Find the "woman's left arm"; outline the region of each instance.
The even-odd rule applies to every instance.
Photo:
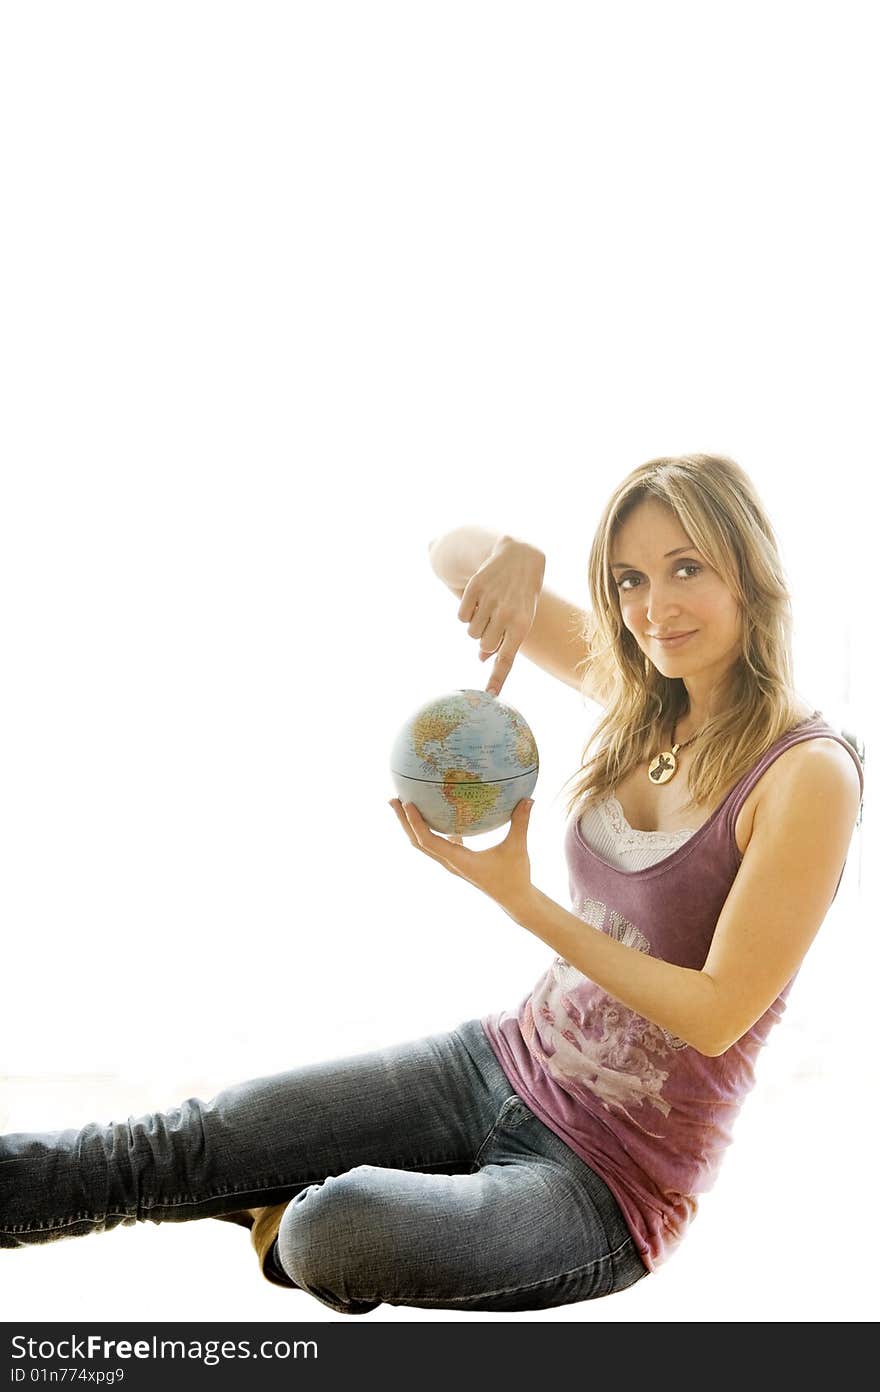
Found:
[[[798,969],[833,901],[843,872],[861,800],[861,782],[852,756],[838,743],[820,745],[805,740],[800,758],[791,761],[785,776],[760,799],[746,853],[721,912],[703,970],[715,987],[717,998],[716,1053],[723,1053],[763,1015]]]
[[[855,826],[861,794],[860,781],[851,756],[838,746],[806,750],[801,758],[791,761],[785,778],[760,801],[749,844],[718,920],[703,970],[681,968],[617,942],[531,887],[519,905],[506,910],[523,926],[557,950],[575,968],[640,1015],[668,1029],[707,1056],[723,1054],[763,1015],[798,969],[833,900]]]

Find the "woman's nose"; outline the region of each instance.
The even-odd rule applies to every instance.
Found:
[[[660,628],[668,628],[672,620],[679,616],[681,611],[677,604],[671,599],[666,600],[655,590],[646,606],[645,614],[648,624]]]

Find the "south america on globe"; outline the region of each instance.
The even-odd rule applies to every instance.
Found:
[[[537,746],[528,724],[518,711],[483,690],[458,689],[423,704],[405,721],[393,743],[390,764],[395,790],[402,801],[413,802],[427,825],[439,834],[469,836],[490,832],[508,822],[519,800],[530,797],[537,781],[539,765]]]

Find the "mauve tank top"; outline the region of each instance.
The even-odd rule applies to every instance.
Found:
[[[755,1059],[782,1015],[796,972],[770,1007],[743,1037],[718,1057],[707,1056],[617,1001],[558,955],[517,1008],[483,1016],[482,1028],[515,1092],[545,1124],[602,1177],[614,1195],[649,1272],[671,1255],[696,1213],[699,1195],[713,1186],[741,1104],[755,1082]],[[747,796],[768,766],[791,745],[817,737],[835,738],[852,754],[864,789],[861,764],[851,745],[816,712],[780,737],[730,791],[700,828],[669,834],[630,829],[615,798],[567,821],[564,842],[573,912],[621,942],[683,967],[702,969],[717,921],[742,859],[734,837],[736,819]]]

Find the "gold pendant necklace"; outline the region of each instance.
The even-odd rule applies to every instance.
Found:
[[[673,726],[673,749],[659,752],[651,761],[648,768],[648,778],[655,784],[664,784],[671,780],[677,770],[677,763],[676,756],[680,749],[688,747],[699,735],[693,736],[683,744],[678,744],[674,742],[675,726]]]

